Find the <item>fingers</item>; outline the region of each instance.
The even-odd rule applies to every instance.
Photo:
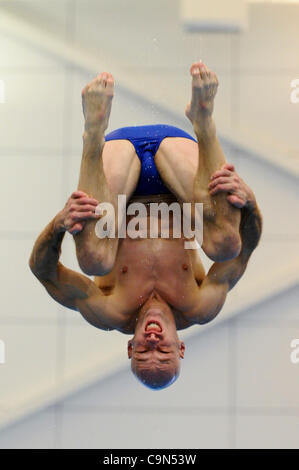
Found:
[[[98,206],[94,205],[91,205],[86,204],[82,205],[78,205],[75,209],[69,211],[72,212],[87,213],[89,212],[93,214],[95,213],[95,208]]]
[[[225,164],[224,164],[222,168],[229,170],[233,172],[235,171],[235,168],[233,164],[227,163]]]
[[[208,186],[208,187],[210,190],[214,188],[220,184],[231,184],[234,191],[235,189],[235,192],[238,188],[238,184],[235,181],[232,176],[219,176],[211,181]]]
[[[216,171],[211,177],[211,180],[216,178],[220,176],[233,176],[231,175],[235,172],[235,168],[234,165],[227,163],[223,165],[220,170]]]
[[[79,198],[76,202],[77,205],[83,205],[87,204],[88,205],[95,206],[99,205],[99,201],[93,198],[85,197]]]
[[[74,204],[74,203],[70,205],[69,210],[70,213],[75,212],[89,212],[89,211],[94,213],[96,208],[98,204],[94,203],[85,203],[77,204],[79,203]]]
[[[246,197],[244,194],[243,182],[235,171],[234,165],[229,163],[225,163],[222,167],[211,176],[211,180],[208,186],[209,192],[212,197],[220,193],[228,193],[227,198],[228,202],[234,206],[238,208],[242,208],[246,203]]]
[[[94,210],[86,210],[84,211],[73,211],[68,214],[65,220],[64,224],[67,228],[68,231],[72,230],[74,226],[75,225],[79,222],[82,225],[81,223],[90,220],[98,220],[100,216],[96,214],[95,214]],[[81,231],[83,227],[84,226],[82,226]]]
[[[232,172],[228,171],[230,170],[222,169],[224,170],[219,170],[212,175],[211,177],[211,181],[213,181],[218,178],[221,177],[232,177]]]
[[[86,203],[94,205],[98,205],[99,203],[96,199],[88,196],[85,192],[81,191],[76,191],[72,193],[70,199],[76,199],[76,203],[78,204],[82,204]]]
[[[233,205],[238,208],[240,208],[244,207],[245,203],[243,199],[242,199],[236,195],[228,195],[227,198],[228,201]]]
[[[82,191],[76,190],[78,191],[74,191],[71,195],[71,198],[75,198],[86,197],[84,196],[88,197],[88,195]]]
[[[90,197],[83,191],[77,190],[72,193],[65,206],[62,212],[63,212],[64,227],[66,227],[67,231],[73,235],[83,230],[84,226],[84,221],[91,220],[99,220],[99,215],[95,214],[95,208],[99,205],[99,201],[94,198]]]
[[[99,217],[100,216],[91,211],[83,211],[81,212],[73,212],[71,215],[71,221],[74,222],[82,221],[87,220],[98,219]]]
[[[211,196],[214,196],[221,193],[228,193],[227,198],[228,202],[229,202],[233,205],[238,208],[243,208],[246,203],[246,199],[240,190],[239,185],[232,180],[230,182],[228,178],[218,178],[218,183],[213,186],[214,187],[209,188],[209,192]]]
[[[83,229],[83,224],[77,223],[75,225],[70,228],[69,228],[68,232],[72,235],[74,235],[82,231]]]
[[[68,205],[67,206],[67,210],[70,217],[74,218],[74,220],[79,220],[78,217],[89,217],[93,218],[95,215],[95,210],[99,203],[96,199],[84,196],[82,197],[73,199],[73,203],[71,199]]]
[[[217,185],[211,189],[210,190],[210,195],[214,195],[218,194],[222,192],[232,192],[236,190],[235,186],[233,182],[228,182],[230,183],[222,183]]]

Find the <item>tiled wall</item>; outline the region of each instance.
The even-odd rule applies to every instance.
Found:
[[[299,335],[298,309],[299,291],[298,287],[289,290],[285,295],[265,303],[255,310],[249,310],[241,316],[191,339],[186,345],[186,356],[183,362],[181,376],[173,387],[157,392],[146,389],[136,381],[129,370],[125,370],[9,428],[0,433],[0,448],[209,448],[298,448],[299,419],[298,392],[299,381],[298,365],[290,362],[290,341]]]

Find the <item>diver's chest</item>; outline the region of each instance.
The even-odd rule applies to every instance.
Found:
[[[188,255],[188,251],[184,249],[183,240],[148,239],[142,240],[124,240],[119,250],[118,257],[118,262],[119,266],[130,266],[136,272],[142,272],[154,275],[158,275],[164,273],[168,273],[169,276],[178,275],[179,270],[188,271],[190,268],[190,259]]]

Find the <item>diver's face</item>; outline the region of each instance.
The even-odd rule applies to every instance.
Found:
[[[179,359],[184,357],[184,343],[180,341],[177,335],[175,323],[171,314],[164,308],[157,305],[148,309],[138,322],[134,337],[128,344],[128,354],[132,361],[132,367],[145,368],[157,367],[162,370],[179,367]]]

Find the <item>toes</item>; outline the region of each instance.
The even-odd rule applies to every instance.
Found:
[[[200,62],[194,63],[191,65],[190,72],[192,76],[192,77],[197,78],[197,77],[205,81],[209,80],[209,81],[214,83],[218,86],[218,80],[216,74],[212,71],[201,61]]]
[[[112,75],[113,74],[108,74],[109,76],[107,80],[107,84],[106,86],[107,92],[112,93],[113,93],[114,89],[114,79]]]
[[[104,87],[107,91],[112,93],[114,88],[114,79],[111,73],[106,72],[102,72],[96,77],[95,81]]]
[[[200,73],[201,77],[203,80],[207,80],[209,77],[209,70],[205,64],[203,63],[201,63],[200,66]]]
[[[109,94],[112,94],[114,90],[114,81],[112,81],[109,79],[108,78],[106,89]]]
[[[196,85],[202,85],[208,81],[212,78],[212,73],[205,64],[201,61],[200,62],[192,64],[191,69],[190,67],[190,72],[192,76],[196,81]]]
[[[191,69],[190,67],[190,72],[192,76],[195,75],[199,74],[199,64],[192,64]]]
[[[199,67],[194,67],[191,72],[191,74],[194,78],[195,77],[200,75],[200,71]]]
[[[190,72],[192,76],[193,80],[193,85],[196,87],[200,87],[203,85],[202,80],[202,78],[200,72],[200,63],[194,63],[191,67]]]
[[[88,92],[90,85],[91,84],[88,84],[83,88],[81,93],[82,97]]]
[[[106,87],[108,76],[109,75],[105,72],[102,72],[99,76],[99,80],[101,84],[105,87]]]
[[[201,66],[204,63],[201,61],[197,62],[196,62],[191,65],[190,70],[191,76],[194,73],[199,73],[199,70]]]
[[[108,74],[106,72],[102,72],[98,74],[92,81],[93,84],[97,85],[99,84],[105,87],[108,78]]]

